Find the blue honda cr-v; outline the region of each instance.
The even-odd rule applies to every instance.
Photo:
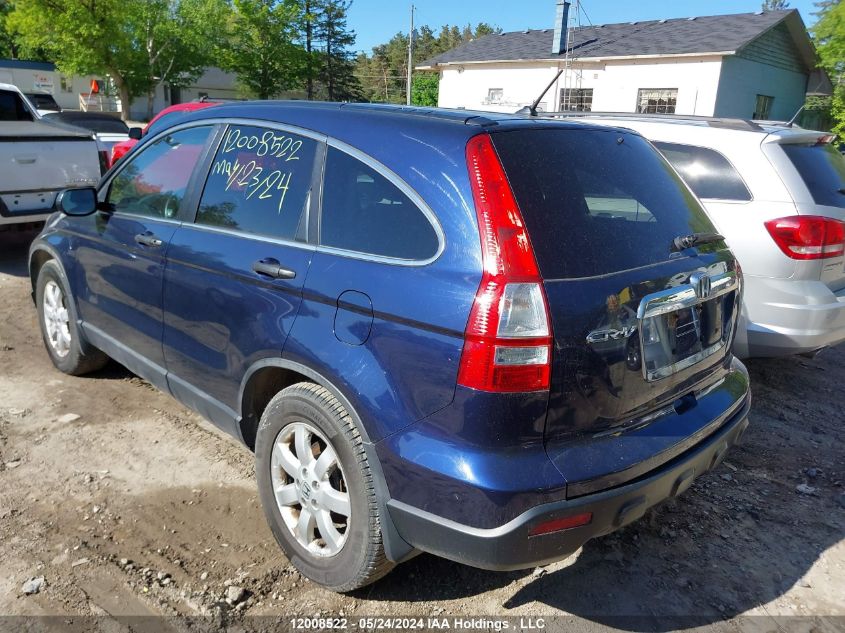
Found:
[[[687,489],[695,477],[716,466],[747,427],[748,376],[731,352],[741,294],[740,270],[693,195],[649,143],[633,132],[529,117],[373,106],[263,102],[225,105],[199,112],[148,138],[104,177],[99,189],[66,190],[30,254],[31,279],[47,350],[57,368],[72,375],[90,372],[113,358],[255,449],[258,484],[267,519],[284,552],[304,576],[341,592],[369,583],[421,550],[490,570],[546,564],[641,516],[648,508]]]

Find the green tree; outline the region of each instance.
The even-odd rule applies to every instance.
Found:
[[[197,35],[208,29],[214,32],[213,18],[221,14],[225,0],[16,0],[6,24],[19,36],[23,47],[44,51],[62,72],[69,74],[107,74],[114,83],[122,104],[122,116],[127,119],[132,101],[142,95],[149,95],[163,80],[179,86],[192,82],[210,61],[209,38]]]
[[[406,91],[408,34],[399,32],[387,42],[373,48],[371,55],[359,55],[356,61],[356,76],[360,79],[362,86],[363,98],[369,101],[393,103],[404,103]],[[462,29],[456,26],[444,25],[436,36],[430,26],[422,26],[414,32],[414,59],[416,63],[429,59],[467,42],[502,30],[485,23],[480,23],[473,29],[469,24]],[[412,100],[415,99],[413,85],[418,81],[415,74],[412,85]],[[423,84],[431,89],[431,79],[425,79]],[[432,93],[427,89],[429,97]]]
[[[6,28],[6,21],[7,15],[12,11],[12,6],[10,0],[0,0],[0,58],[17,58],[17,48],[15,40],[12,33]]]
[[[439,75],[434,73],[417,73],[412,80],[412,104],[423,106],[436,107],[438,103],[439,81]]]
[[[818,13],[819,19],[812,31],[820,61],[820,65],[829,75],[835,87],[831,101],[831,113],[834,120],[833,131],[841,135],[845,134],[845,74],[845,3],[820,2],[815,5],[820,9]]]
[[[305,66],[305,52],[298,43],[301,12],[299,3],[294,0],[232,0],[233,12],[229,20],[225,42],[221,47],[220,62],[224,69],[237,74],[238,80],[244,90],[260,99],[267,99],[301,84]]]
[[[786,0],[764,0],[762,4],[762,11],[769,11],[784,10],[789,8],[789,2]]]
[[[361,99],[361,89],[360,84],[354,73],[355,65],[348,48],[355,43],[355,33],[347,28],[347,13],[352,0],[320,0],[315,16],[314,27],[314,38],[322,44],[322,49],[317,55],[316,67],[320,69],[319,76],[325,86],[326,96],[329,101],[352,101]]]
[[[306,96],[307,100],[313,100],[315,92],[314,83],[317,76],[317,70],[315,62],[314,39],[314,24],[317,17],[316,10],[318,9],[317,0],[303,0],[301,17],[302,23],[302,32],[304,39],[305,60]]]
[[[213,61],[213,45],[207,34],[211,32],[217,32],[224,22],[228,5],[221,0],[147,0],[142,3],[140,18],[150,76],[147,91],[147,119],[152,118],[156,88],[165,83],[175,87],[186,87],[192,84]]]

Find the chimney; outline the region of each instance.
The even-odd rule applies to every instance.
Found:
[[[552,55],[560,55],[565,53],[567,49],[568,24],[569,18],[570,0],[558,0],[557,4]]]

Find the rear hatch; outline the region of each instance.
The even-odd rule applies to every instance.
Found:
[[[835,136],[824,132],[790,129],[772,133],[764,139],[762,146],[769,160],[773,163],[793,198],[799,215],[805,216],[809,215],[832,219],[841,222],[845,222],[845,158],[834,144]],[[795,279],[821,280],[834,292],[845,288],[845,257],[842,253],[842,229],[834,240],[836,244],[823,244],[833,256],[796,261]]]
[[[96,186],[100,176],[100,166],[96,143],[90,132],[68,126],[39,121],[21,122],[0,122],[0,155],[5,166],[0,175],[0,197],[5,208],[4,215],[24,215],[29,212],[45,211],[52,208],[56,194],[63,188],[72,187]]]
[[[738,312],[740,283],[736,261],[722,240],[674,252],[671,245],[676,237],[715,231],[699,202],[659,153],[638,134],[613,129],[572,126],[499,132],[491,135],[528,229],[549,304],[555,346],[545,437],[548,455],[569,481],[630,468],[634,453],[615,455],[613,448],[601,459],[577,466],[589,452],[579,449],[580,458],[572,450],[592,441],[643,429],[660,412],[678,415],[685,406],[695,406],[695,396],[722,382],[730,371],[730,350]],[[701,429],[686,428],[679,436],[652,443],[645,451],[654,467],[654,452],[669,458]]]

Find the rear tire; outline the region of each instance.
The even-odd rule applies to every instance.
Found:
[[[319,385],[304,382],[290,386],[280,392],[270,401],[261,418],[256,437],[256,466],[259,491],[264,511],[275,538],[293,565],[307,578],[331,590],[347,592],[374,582],[389,572],[394,566],[385,556],[380,525],[379,509],[372,476],[360,434],[347,411],[329,391]]]
[[[107,356],[84,339],[79,325],[75,303],[62,270],[54,259],[44,263],[39,272],[36,287],[36,303],[42,337],[47,351],[54,365],[61,371],[70,375],[82,375],[102,368],[110,360]]]

